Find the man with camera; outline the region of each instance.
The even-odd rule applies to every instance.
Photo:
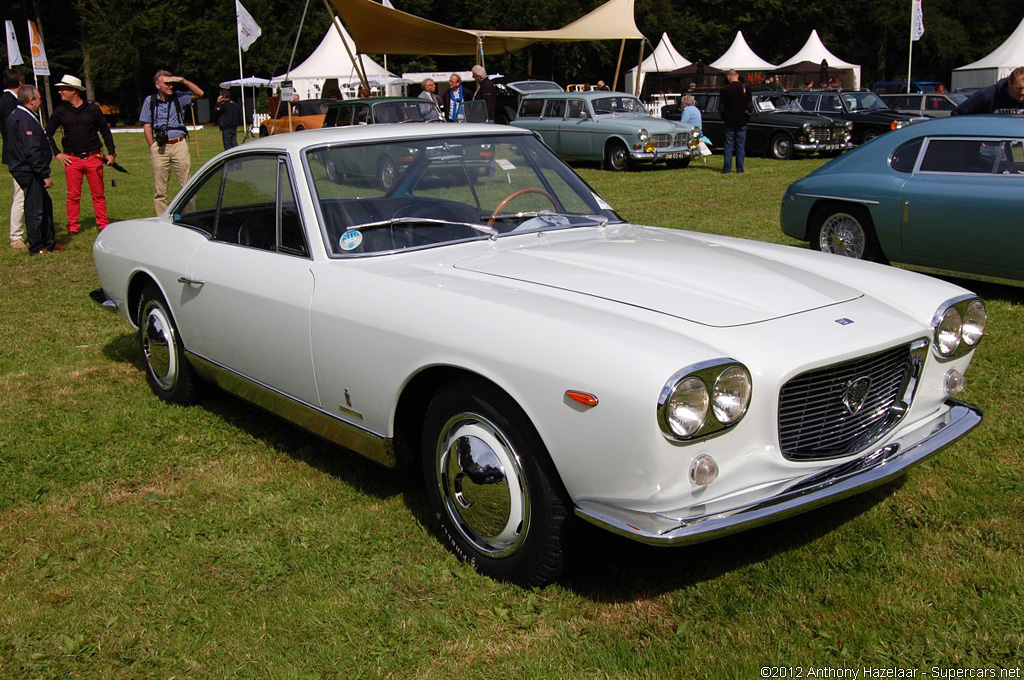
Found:
[[[187,130],[184,111],[192,102],[192,97],[202,97],[204,93],[198,86],[180,76],[176,76],[165,70],[159,70],[154,77],[156,94],[148,96],[142,106],[139,119],[142,123],[147,142],[150,147],[154,181],[154,205],[157,216],[162,215],[167,207],[167,190],[172,168],[180,187],[184,186],[190,175],[190,156],[187,141]]]

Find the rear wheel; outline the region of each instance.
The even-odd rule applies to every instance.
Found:
[[[789,160],[793,158],[795,150],[792,138],[788,134],[779,132],[772,137],[769,150],[771,157],[777,160]]]
[[[259,128],[259,137],[261,138],[269,136],[269,132],[266,126],[261,125]]]
[[[570,504],[544,446],[529,420],[513,400],[494,386],[481,380],[467,379],[451,383],[439,390],[428,406],[423,429],[422,470],[432,511],[440,523],[442,535],[451,550],[486,576],[527,586],[542,586],[555,580],[564,568],[566,539],[571,519]]]
[[[605,152],[605,168],[616,172],[629,170],[631,165],[631,158],[628,150],[625,144],[620,140],[613,140],[608,143]]]
[[[835,204],[824,207],[817,212],[811,242],[813,248],[822,252],[885,263],[870,215],[863,206]]]
[[[138,336],[146,368],[147,381],[154,393],[163,400],[184,405],[194,403],[199,397],[199,379],[185,357],[183,344],[166,301],[155,284],[150,282],[143,288],[137,312]]]

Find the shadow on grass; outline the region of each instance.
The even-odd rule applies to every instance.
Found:
[[[779,522],[700,544],[671,548],[651,546],[605,532],[591,525],[583,527],[573,570],[562,579],[562,585],[572,592],[597,602],[626,602],[693,587],[734,570],[769,559],[775,555],[803,547],[871,509],[901,487],[907,477],[902,476],[887,484],[864,493]]]
[[[402,486],[395,473],[349,450],[325,440],[236,396],[211,385],[205,385],[201,402],[188,408],[203,409],[229,425],[237,428],[281,453],[306,464],[343,482],[362,493],[381,499],[388,498],[402,492]],[[138,380],[146,381],[144,363],[135,333],[124,333],[104,346],[104,355],[115,361],[131,364],[138,369]]]
[[[596,602],[621,602],[697,586],[723,574],[803,546],[827,534],[878,504],[903,484],[904,476],[882,487],[784,521],[701,544],[674,548],[653,547],[611,534],[581,520],[576,520],[577,539],[573,553],[573,566],[560,582],[564,588]],[[400,472],[390,470],[316,436],[237,397],[211,386],[200,404],[190,408],[202,409],[281,453],[310,466],[374,498],[387,499],[401,493],[406,506],[419,523],[437,536],[438,525],[428,504],[417,469]],[[137,366],[140,380],[145,380],[143,363],[134,333],[125,333],[108,344],[104,351],[109,358]]]

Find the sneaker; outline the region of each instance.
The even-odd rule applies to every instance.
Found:
[[[48,251],[50,252],[54,252],[66,250],[69,246],[66,244],[55,244],[53,248]]]
[[[27,245],[21,240],[11,241],[10,244],[11,248],[17,250],[23,250],[27,249]]]

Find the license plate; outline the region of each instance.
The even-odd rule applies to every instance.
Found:
[[[689,154],[684,152],[669,152],[661,155],[660,157],[668,160],[679,159],[684,159],[689,157]]]

